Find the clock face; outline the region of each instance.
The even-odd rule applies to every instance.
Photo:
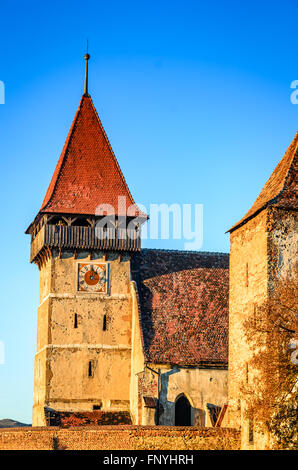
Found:
[[[82,263],[78,263],[78,291],[84,292],[103,293],[107,293],[107,265],[103,263],[92,263],[88,264]]]

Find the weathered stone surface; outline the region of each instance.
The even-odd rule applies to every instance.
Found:
[[[131,350],[131,323],[130,262],[129,257],[120,257],[119,253],[110,253],[108,259],[110,274],[110,286],[109,295],[77,292],[77,260],[72,256],[51,257],[41,268],[40,281],[40,305],[38,310],[37,351],[35,362],[35,392],[33,418],[33,425],[45,425],[44,405],[63,411],[92,411],[93,406],[101,406],[103,410],[129,410],[129,398]],[[86,252],[85,257],[79,259],[90,263],[90,258]],[[88,366],[92,362],[92,377],[89,377]],[[106,329],[103,328],[103,319],[106,315]],[[77,315],[77,326],[73,325],[75,314]],[[103,252],[100,260],[105,261]]]
[[[4,429],[0,430],[0,450],[121,450],[218,450],[239,450],[240,440],[239,432],[233,429],[188,427],[182,428],[169,427],[165,426],[160,427],[148,426],[104,426],[100,428],[72,428],[68,429],[54,428],[31,428],[27,430],[19,428],[18,430]]]

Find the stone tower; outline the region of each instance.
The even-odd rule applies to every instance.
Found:
[[[132,198],[88,91],[88,54],[85,55],[86,66],[85,89],[52,178],[40,210],[26,232],[31,235],[31,261],[38,265],[40,272],[40,288],[37,327],[37,350],[35,358],[33,426],[45,426],[45,407],[60,411],[90,411],[94,409],[106,411],[129,411],[129,395],[131,360],[131,326],[130,255],[140,249],[140,226],[148,217],[139,211]]]
[[[243,333],[243,323],[248,318],[252,318],[258,306],[268,299],[274,289],[275,284],[281,275],[290,273],[294,268],[295,259],[297,259],[297,182],[298,132],[286,153],[273,172],[252,207],[242,219],[229,230],[231,247],[230,256],[229,324],[229,401],[228,410],[229,426],[234,427],[241,427],[242,435],[242,448],[250,448],[264,445],[260,440],[254,439],[253,424],[244,418],[245,403],[241,394],[242,384],[250,380],[250,374],[254,372],[248,370],[248,360],[250,353],[250,345],[246,343]]]

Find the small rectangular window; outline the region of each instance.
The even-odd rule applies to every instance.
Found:
[[[76,312],[74,315],[74,328],[78,328],[78,316]]]
[[[102,328],[103,326],[103,331],[106,331],[107,329],[107,318],[106,314],[104,314],[103,319],[103,324]]]

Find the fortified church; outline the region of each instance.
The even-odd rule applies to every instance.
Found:
[[[232,253],[193,252],[141,249],[141,230],[148,217],[135,204],[88,91],[88,54],[86,54],[85,89],[40,210],[26,232],[31,236],[31,259],[40,269],[40,280],[34,390],[33,427],[67,423],[76,424],[110,424],[222,426],[241,427],[244,441],[248,440],[248,427],[243,412],[244,406],[241,394],[241,382],[247,379],[247,361],[249,345],[244,344],[242,329],[244,319],[253,312],[255,306],[270,295],[270,285],[276,281],[280,272],[291,270],[296,248],[297,218],[296,178],[297,172],[298,133],[252,207],[242,219],[230,229]]]

